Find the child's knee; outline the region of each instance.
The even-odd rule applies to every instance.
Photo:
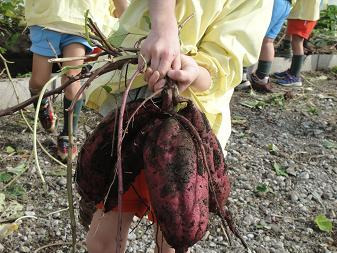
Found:
[[[46,83],[48,82],[49,78],[49,76],[40,76],[34,75],[30,77],[29,85],[30,89],[36,93],[40,92],[45,84]]]

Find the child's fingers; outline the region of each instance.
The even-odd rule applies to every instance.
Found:
[[[153,90],[155,92],[159,90],[162,90],[164,87],[166,82],[165,79],[161,79],[154,85]]]
[[[153,70],[149,67],[148,67],[145,72],[144,75],[144,79],[147,83],[153,73]]]
[[[158,71],[154,71],[153,73],[148,80],[148,85],[153,88],[156,83],[157,83],[160,78],[160,75]]]
[[[172,69],[175,70],[180,70],[182,66],[181,63],[181,57],[179,54],[174,60],[172,63]]]
[[[182,70],[169,70],[167,74],[168,76],[169,77],[174,80],[180,82],[189,82],[190,80],[190,78],[187,72],[186,74],[186,71]]]
[[[161,58],[160,59],[159,66],[158,64],[158,69],[157,69],[160,74],[161,77],[164,77],[167,73],[168,71],[171,67],[172,61],[169,56],[168,54],[163,54]]]

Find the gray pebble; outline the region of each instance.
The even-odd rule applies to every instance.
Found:
[[[210,242],[209,245],[211,247],[216,247],[216,243],[212,242]]]
[[[130,233],[128,236],[128,239],[131,240],[131,241],[136,239],[137,237],[134,233]]]
[[[202,239],[203,240],[207,240],[209,235],[210,235],[210,232],[208,231],[207,230]]]
[[[66,186],[67,182],[67,181],[65,177],[61,177],[61,178],[57,180],[57,184],[62,187],[62,186]]]
[[[268,253],[268,251],[266,249],[259,247],[255,249],[255,252],[258,253]]]
[[[299,197],[297,193],[293,191],[290,193],[290,198],[292,202],[297,202],[299,199]]]
[[[298,176],[301,180],[302,179],[306,180],[310,178],[310,177],[309,173],[304,171],[305,172],[301,172]]]
[[[275,233],[280,233],[281,231],[281,230],[280,226],[279,226],[275,224],[271,224],[271,230]]]
[[[249,233],[248,235],[247,233],[247,236],[249,239],[253,239],[255,237],[254,234]]]
[[[25,211],[25,215],[28,216],[35,216],[36,215],[34,211]]]
[[[271,240],[269,236],[265,236],[264,238],[264,242],[265,241],[267,242]]]

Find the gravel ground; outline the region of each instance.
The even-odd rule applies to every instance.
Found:
[[[336,216],[337,206],[337,77],[331,73],[316,72],[305,74],[305,85],[299,89],[278,89],[275,94],[263,95],[240,91],[234,93],[232,105],[233,132],[227,147],[228,154],[227,159],[232,186],[229,208],[232,212],[238,229],[247,242],[252,252],[262,253],[269,252],[337,252]],[[71,240],[69,214],[63,209],[67,208],[65,169],[58,165],[44,154],[39,154],[41,165],[48,187],[47,191],[43,189],[36,167],[33,163],[28,164],[27,169],[11,186],[4,188],[16,174],[22,172],[32,152],[32,142],[30,133],[19,114],[0,119],[0,222],[11,222],[24,215],[28,217],[18,221],[19,227],[11,234],[2,239],[0,230],[0,252],[33,252],[40,247],[51,246],[37,252],[71,252],[68,244]],[[232,246],[226,241],[220,221],[217,217],[211,216],[209,228],[203,240],[193,246],[191,252],[205,253],[228,252],[246,252],[239,241],[232,235]],[[134,230],[130,231],[128,252],[153,252],[154,244],[152,240],[153,228],[146,220],[142,220],[138,226],[136,218],[133,226]],[[81,122],[79,143],[83,141],[85,137],[97,123],[99,118],[95,113],[85,110]],[[333,232],[321,232],[315,224],[314,219],[318,214],[324,214],[334,225]],[[39,132],[39,138],[45,147],[52,153],[55,145],[54,137]],[[77,231],[79,242],[85,239],[85,230],[78,224]],[[29,122],[32,122],[33,111],[30,107],[26,113]],[[85,252],[84,247],[79,247],[79,252]],[[5,193],[5,201],[1,200]]]

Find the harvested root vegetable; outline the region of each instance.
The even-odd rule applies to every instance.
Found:
[[[179,252],[185,252],[191,246],[202,238],[207,229],[209,212],[208,211],[208,176],[206,171],[203,166],[202,158],[191,136],[178,120],[173,117],[168,117],[159,124],[148,133],[144,146],[143,154],[145,166],[145,174],[150,192],[151,201],[156,217],[167,242]]]
[[[210,174],[210,183],[213,187],[209,187],[209,210],[214,213],[219,214],[219,206],[221,210],[227,202],[230,192],[230,184],[229,179],[227,173],[227,168],[224,161],[224,155],[221,147],[219,142],[217,138],[213,132],[205,115],[189,100],[186,107],[179,111],[179,115],[180,114],[190,121],[192,125],[196,128],[203,143],[206,155],[207,161],[208,166]]]
[[[77,188],[82,198],[80,208],[81,223],[87,227],[91,221],[93,212],[95,211],[95,205],[107,199],[105,206],[106,210],[110,210],[118,204],[117,198],[118,196],[118,185],[117,180],[114,180],[115,176],[116,150],[116,137],[113,142],[113,137],[116,133],[115,128],[115,120],[116,122],[115,112],[112,112],[103,119],[83,145],[78,157],[77,168],[75,176]],[[130,125],[123,141],[122,150],[122,159],[124,183],[124,193],[128,190],[132,183],[143,167],[142,147],[136,143],[141,140],[139,136],[140,129],[144,127],[147,123],[152,121],[160,109],[153,103],[149,103],[144,106],[139,108]],[[126,111],[124,121],[126,125],[134,111],[140,106],[142,101],[140,100],[129,103]],[[135,139],[138,134],[138,140]]]
[[[225,207],[230,191],[230,186],[221,146],[211,128],[205,115],[191,101],[175,95],[175,90],[170,82],[163,91],[161,98],[154,100],[132,102],[127,105],[123,123],[124,135],[122,149],[123,193],[127,190],[141,170],[144,169],[152,206],[159,225],[167,242],[179,253],[187,252],[187,249],[202,238],[207,229],[209,215],[209,211],[213,212],[220,216],[224,224],[229,226],[233,232],[237,235],[228,211]],[[118,205],[118,187],[117,180],[113,181],[115,175],[116,151],[112,150],[113,145],[112,136],[116,136],[115,131],[115,113],[112,113],[99,125],[83,146],[79,156],[76,180],[82,200],[83,217],[90,221],[92,210],[87,203],[99,203],[106,198],[105,211],[109,211]]]

